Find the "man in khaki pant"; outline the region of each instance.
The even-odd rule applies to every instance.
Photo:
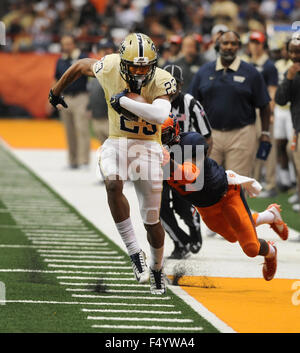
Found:
[[[250,176],[256,152],[256,131],[255,124],[256,116],[255,109],[259,108],[262,125],[262,135],[259,141],[269,143],[270,98],[264,80],[258,71],[251,65],[241,60],[237,55],[241,42],[238,33],[231,31],[227,31],[220,35],[216,44],[216,48],[220,56],[215,61],[204,64],[194,77],[190,89],[190,93],[201,102],[208,116],[212,129],[213,146],[210,157],[227,169],[233,170],[239,174],[246,176]]]
[[[82,76],[78,79],[64,91],[65,100],[68,106],[68,109],[64,109],[59,111],[60,118],[64,124],[68,148],[68,157],[70,169],[77,168],[81,166],[88,166],[90,154],[90,138],[89,121],[87,117],[86,108],[88,103],[87,82],[87,78]],[[75,62],[80,59],[87,57],[76,47],[74,39],[72,36],[66,35],[61,38],[62,55],[59,59],[56,66],[55,79],[59,80],[65,71]]]

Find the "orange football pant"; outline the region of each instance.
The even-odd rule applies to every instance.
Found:
[[[197,207],[198,211],[208,228],[224,237],[224,238],[230,242],[234,242],[238,241],[245,254],[250,257],[254,257],[258,255],[260,248],[260,243],[257,237],[255,224],[255,220],[257,217],[257,213],[252,216],[243,193],[239,185],[229,185],[227,192],[218,203],[208,207]]]

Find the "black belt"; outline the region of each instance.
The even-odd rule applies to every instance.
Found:
[[[232,130],[240,129],[238,128],[214,128],[215,130],[223,132],[234,131]]]
[[[227,132],[240,129],[245,128],[243,127],[248,126],[246,125],[244,126],[235,127],[225,128],[212,128],[215,130],[223,132]]]

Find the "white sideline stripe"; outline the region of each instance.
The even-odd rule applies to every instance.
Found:
[[[166,318],[157,318],[129,317],[125,318],[121,317],[116,317],[98,316],[88,316],[87,319],[90,320],[99,320],[118,321],[145,321],[160,322],[189,323],[193,322],[193,320],[191,319],[182,319],[170,318],[172,319]]]
[[[48,264],[48,267],[65,268],[90,269],[131,269],[131,267],[129,266],[92,266],[94,265],[89,266],[73,265],[64,265]]]
[[[99,285],[99,283],[95,283],[79,282],[74,283],[68,282],[59,282],[60,285],[80,286],[95,286]],[[149,285],[145,284],[113,284],[112,283],[113,287],[149,287]],[[99,280],[103,280],[101,279],[99,278]]]
[[[86,295],[76,294],[72,294],[72,297],[81,298],[93,298],[112,299],[127,299],[132,300],[130,299],[145,300],[169,300],[172,298],[168,297],[154,297],[136,296],[126,296],[110,295],[106,296],[96,295]]]
[[[151,307],[167,307],[171,308],[171,307],[175,308],[173,304],[157,304],[131,303],[133,304],[127,303],[118,303],[96,302],[80,302],[76,301],[68,302],[48,301],[30,300],[29,300],[0,300],[0,304],[3,303],[13,303],[34,304],[49,304],[76,305],[85,305],[106,306],[124,306],[143,307],[141,306],[149,307],[151,304]]]
[[[92,255],[78,255],[56,254],[40,254],[41,257],[60,257],[65,258],[84,259],[124,259],[124,256],[110,256]]]
[[[129,325],[93,325],[90,327],[95,328],[103,328],[122,329],[137,329],[156,330],[170,330],[179,331],[179,332],[184,330],[185,331],[200,331],[204,329],[201,327],[179,327],[151,326],[144,326],[138,325],[133,326]]]
[[[131,275],[132,277],[133,273],[131,272],[99,272],[79,271],[75,271],[55,270],[45,270],[25,269],[0,269],[0,272],[22,272],[26,273],[29,272],[36,273],[34,272],[41,273],[45,273],[70,274],[87,274],[92,275],[90,274],[98,275],[96,274],[102,275],[100,274],[111,275],[120,275],[122,274],[127,275]],[[74,278],[79,279],[76,277],[68,276],[64,276],[62,277],[56,277],[59,278],[63,278],[67,279]],[[84,277],[83,279],[89,279],[88,277]],[[95,279],[100,279],[99,277],[95,277]]]
[[[114,264],[126,264],[127,262],[128,261],[123,261],[105,260],[98,260],[100,261],[94,260],[71,260],[73,259],[68,260],[60,259],[55,259],[57,258],[51,259],[45,258],[44,261],[48,263],[52,262],[57,263],[78,263],[97,264],[107,264],[111,263]]]
[[[104,313],[102,312],[115,313],[135,313],[154,314],[164,314],[171,315],[182,314],[182,312],[180,311],[173,311],[147,310],[135,310],[115,309],[89,309],[83,308],[85,309],[81,309],[81,311],[86,312],[99,312]]]
[[[224,322],[219,319],[216,315],[211,312],[199,302],[182,289],[181,287],[177,286],[169,286],[168,288],[174,293],[178,296],[197,312],[199,314],[221,332],[226,333],[237,333],[233,329]]]
[[[100,280],[100,278],[98,277],[90,277],[72,276],[57,276],[57,279],[69,279],[90,280]],[[132,277],[130,278],[113,278],[107,277],[105,278],[101,278],[101,282],[102,280],[113,281],[137,281]]]
[[[52,250],[40,249],[36,251],[42,253],[48,253],[69,254],[118,254],[118,252],[116,251],[101,251],[103,250],[97,251],[93,251],[85,250],[87,251],[73,250]],[[45,256],[43,255],[42,255],[40,256]]]
[[[109,289],[104,289],[103,293],[134,293],[138,294],[147,293],[149,294],[149,290],[127,290]],[[95,289],[79,288],[67,288],[64,290],[68,291],[73,292],[95,292]]]

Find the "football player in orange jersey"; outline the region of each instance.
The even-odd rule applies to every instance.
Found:
[[[241,176],[232,171],[226,171],[212,159],[206,156],[208,147],[204,137],[196,132],[178,133],[176,118],[169,117],[162,126],[162,143],[170,147],[170,150],[164,148],[164,172],[170,174],[165,174],[169,185],[180,194],[180,196],[192,203],[200,214],[203,220],[209,228],[222,236],[230,242],[238,241],[245,254],[250,257],[264,256],[263,276],[268,282],[275,276],[277,265],[277,248],[273,243],[257,237],[256,226],[267,223],[285,241],[288,237],[288,227],[283,221],[280,214],[281,210],[278,204],[270,204],[264,212],[251,214],[244,195],[243,186],[251,196],[259,194],[261,187],[254,179]],[[201,166],[198,161],[202,159],[197,154],[198,147],[202,147],[203,157]],[[184,150],[189,146],[191,152],[189,156]],[[172,146],[181,146],[179,155],[178,150]],[[173,154],[172,150],[178,152]]]

